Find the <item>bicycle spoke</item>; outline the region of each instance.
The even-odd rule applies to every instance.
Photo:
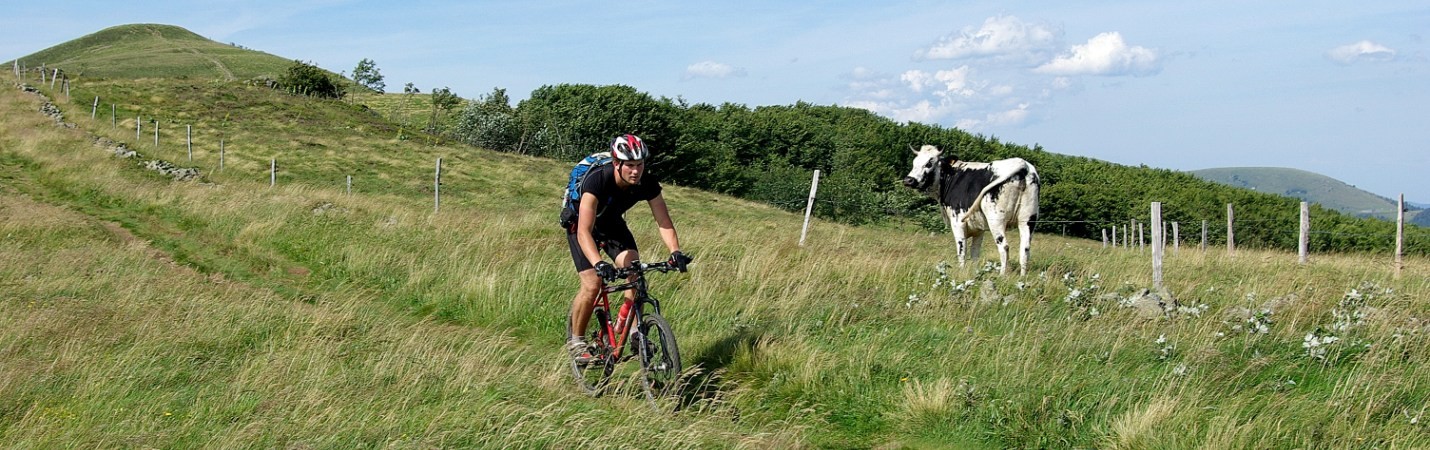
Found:
[[[657,398],[677,391],[679,378],[681,374],[681,365],[678,347],[671,326],[658,314],[653,313],[642,318],[640,326],[641,338],[638,343],[642,368],[642,383],[648,400],[655,406]]]

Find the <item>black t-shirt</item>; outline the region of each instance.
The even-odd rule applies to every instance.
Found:
[[[618,187],[615,178],[616,163],[593,168],[584,178],[582,184],[582,192],[595,195],[598,202],[596,208],[595,227],[600,228],[611,226],[625,226],[623,214],[640,201],[648,201],[660,195],[662,187],[647,174],[640,185],[634,185],[624,190]]]

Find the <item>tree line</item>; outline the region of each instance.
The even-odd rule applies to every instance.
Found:
[[[1234,204],[1236,246],[1293,250],[1298,246],[1299,203],[1297,199],[1224,186],[1178,171],[1116,164],[1090,158],[1052,153],[1038,146],[1029,147],[938,125],[895,122],[863,109],[798,103],[793,105],[748,107],[740,104],[691,104],[682,99],[656,98],[625,85],[562,84],[542,86],[514,107],[504,89],[498,88],[471,101],[443,127],[450,137],[477,147],[572,161],[604,148],[610,137],[623,132],[640,135],[652,148],[651,175],[664,182],[703,189],[770,204],[792,211],[804,209],[813,170],[821,170],[819,197],[814,213],[820,217],[856,225],[904,220],[935,231],[947,229],[932,200],[898,183],[910,167],[914,147],[932,143],[958,159],[978,162],[1019,156],[1036,165],[1043,180],[1037,231],[1100,240],[1102,230],[1148,217],[1151,202],[1161,202],[1164,221],[1183,223],[1183,237],[1198,233],[1204,220],[1209,225],[1209,244],[1224,244],[1226,204]],[[1386,221],[1354,217],[1312,205],[1312,252],[1386,252],[1394,249],[1395,224]],[[1430,230],[1412,226],[1407,227],[1406,254],[1430,255]]]

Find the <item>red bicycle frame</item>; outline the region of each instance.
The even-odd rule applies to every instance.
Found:
[[[614,319],[606,321],[601,325],[606,326],[606,343],[612,350],[611,359],[617,361],[621,358],[626,340],[630,333],[630,322],[631,311],[636,300],[626,298]],[[607,311],[611,311],[609,299],[609,294],[628,290],[635,287],[635,282],[625,283],[617,285],[608,285],[603,280],[601,289],[599,294],[593,303],[593,309],[603,308]]]

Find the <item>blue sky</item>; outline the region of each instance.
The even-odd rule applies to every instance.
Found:
[[[178,25],[210,38],[349,73],[361,58],[374,59],[391,92],[410,82],[424,92],[442,86],[471,99],[503,87],[516,102],[541,85],[565,83],[625,84],[652,95],[714,104],[787,105],[800,101],[866,108],[895,120],[935,123],[1058,153],[1175,170],[1236,166],[1290,167],[1325,174],[1380,195],[1430,204],[1430,3],[1406,1],[1198,1],[964,2],[912,0],[803,2],[733,0],[720,2],[594,1],[408,1],[291,0],[287,1],[127,2],[21,2],[9,5],[0,21],[0,60],[8,60],[115,25],[150,22]]]

